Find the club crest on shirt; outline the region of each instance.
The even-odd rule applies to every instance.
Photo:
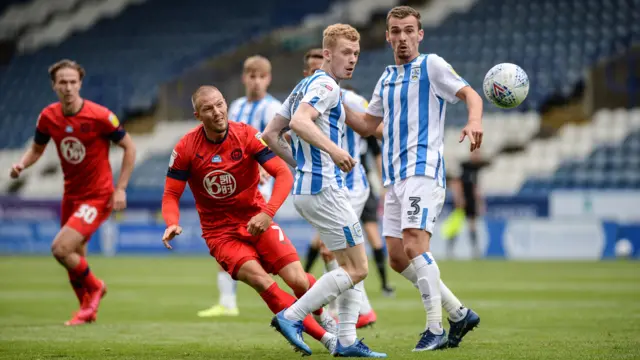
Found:
[[[421,71],[420,67],[412,67],[411,69],[410,78],[410,82],[413,83],[419,81],[421,75]]]
[[[68,162],[72,164],[78,164],[82,162],[86,155],[86,151],[85,146],[81,143],[79,139],[70,136],[65,138],[60,141],[60,153],[64,159]]]
[[[242,158],[242,152],[240,149],[236,149],[231,152],[231,159],[235,161],[241,160]]]
[[[217,199],[222,199],[226,198],[230,196],[235,192],[236,188],[236,181],[234,177],[229,173],[225,171],[219,170],[214,170],[209,173],[204,177],[203,182],[203,186],[206,191],[212,198]]]

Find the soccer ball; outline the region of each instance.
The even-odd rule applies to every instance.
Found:
[[[514,64],[508,63],[501,63],[490,69],[485,76],[483,83],[483,91],[487,99],[497,107],[508,109],[518,107],[525,99],[529,90],[529,80],[527,75],[522,68]]]
[[[615,252],[616,257],[621,258],[628,258],[626,257],[632,256],[631,255],[633,251],[633,246],[631,242],[627,239],[621,239],[616,242],[614,250]]]

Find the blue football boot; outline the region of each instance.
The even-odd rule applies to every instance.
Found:
[[[355,343],[347,347],[342,346],[338,339],[337,344],[335,351],[333,353],[334,357],[353,357],[376,358],[387,358],[387,354],[383,353],[375,352],[369,349],[370,348],[361,341],[364,339],[356,340]]]
[[[453,322],[450,320],[448,320],[450,325],[448,340],[449,347],[458,347],[463,338],[468,332],[472,330],[479,325],[480,318],[475,312],[470,309],[468,309],[467,315],[461,320],[457,322]]]
[[[273,327],[285,337],[290,344],[294,347],[294,351],[300,352],[304,355],[311,355],[312,353],[311,349],[304,341],[302,336],[303,330],[303,326],[302,321],[293,321],[289,320],[284,317],[284,310],[282,310],[272,318],[271,325]]]
[[[414,352],[425,351],[429,351],[442,349],[446,348],[448,343],[446,331],[443,330],[443,333],[439,335],[434,334],[428,329],[421,334],[420,333],[421,337],[415,348],[413,350]]]

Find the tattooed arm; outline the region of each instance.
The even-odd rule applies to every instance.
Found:
[[[289,129],[289,120],[278,113],[267,125],[262,135],[262,138],[269,148],[291,166],[295,168],[297,164],[293,156],[291,148],[287,140],[283,137]]]

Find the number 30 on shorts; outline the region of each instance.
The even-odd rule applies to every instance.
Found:
[[[80,207],[73,215],[75,217],[83,219],[87,224],[92,224],[95,220],[98,214],[98,212],[96,208],[92,206],[86,204],[82,204]]]

